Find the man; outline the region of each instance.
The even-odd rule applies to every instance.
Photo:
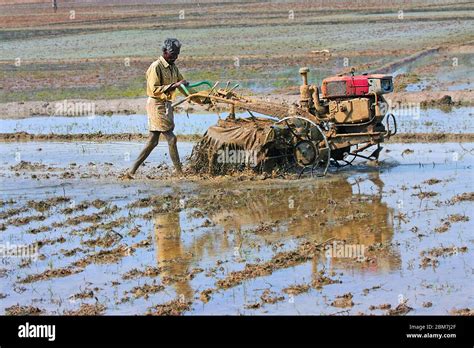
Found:
[[[173,132],[174,126],[174,117],[171,105],[175,97],[177,88],[181,85],[187,85],[188,83],[183,77],[175,64],[174,64],[180,52],[181,44],[177,39],[169,38],[164,41],[162,48],[162,56],[157,60],[151,64],[146,73],[148,98],[147,103],[148,126],[150,134],[146,145],[125,177],[131,180],[139,167],[146,159],[159,142],[160,134],[164,136],[168,143],[170,156],[177,174],[182,174],[182,170],[177,147],[177,138]]]

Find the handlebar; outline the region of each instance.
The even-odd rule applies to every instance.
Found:
[[[193,84],[188,84],[188,86],[182,85],[178,87],[180,91],[185,97],[185,98],[173,103],[172,106],[173,108],[189,100],[194,97],[202,99],[201,102],[194,100],[200,104],[201,104],[210,98],[212,94],[215,90],[219,83],[219,81],[215,82],[213,86],[210,81],[203,80],[205,81],[200,81]],[[232,88],[228,89],[230,82],[228,82],[224,90],[220,89],[216,92],[218,93],[222,99],[226,95],[234,93],[232,91],[240,85],[238,84],[234,85]],[[189,89],[200,86],[205,85],[209,87],[209,90],[195,91],[190,91]]]
[[[189,84],[188,86],[181,85],[180,88],[183,93],[186,96],[188,96],[192,93],[187,89],[190,88],[194,88],[203,85],[209,86],[207,87],[212,88],[212,84],[209,81],[205,80],[204,81],[200,81],[193,84]]]

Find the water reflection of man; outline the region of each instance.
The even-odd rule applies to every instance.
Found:
[[[185,299],[192,299],[194,293],[189,281],[185,277],[189,270],[190,258],[183,247],[181,241],[181,230],[179,213],[168,213],[155,215],[155,246],[157,263],[160,268],[164,266],[163,277],[169,276],[171,278],[176,277],[177,281],[172,283],[179,297],[183,295]]]

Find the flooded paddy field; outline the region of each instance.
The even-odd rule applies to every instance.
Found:
[[[82,117],[52,116],[47,116],[33,117],[21,119],[10,119],[2,120],[1,132],[6,133],[27,132],[33,134],[88,134],[96,133],[111,134],[130,133],[139,134],[148,132],[147,115],[124,115],[98,116]],[[216,124],[219,117],[216,113],[200,114],[192,114],[188,115],[181,113],[175,115],[176,134],[202,134],[212,125]]]
[[[128,152],[132,160],[141,147],[141,143],[27,142],[2,144],[0,163],[2,190],[0,213],[0,238],[11,246],[28,247],[33,258],[3,257],[0,266],[0,312],[7,314],[240,314],[377,314],[381,315],[471,313],[474,306],[472,279],[474,263],[472,192],[474,143],[418,144],[386,144],[378,167],[361,162],[337,171],[333,169],[326,178],[274,179],[242,173],[238,175],[212,178],[189,176],[179,180],[171,176],[164,147],[157,149],[134,181],[119,181],[118,176],[130,164],[123,152]],[[181,156],[189,155],[193,143],[179,143]]]
[[[89,1],[60,2],[58,12],[51,11],[51,4],[1,5],[0,100],[0,315],[219,315],[307,314],[316,315],[474,315],[473,166],[474,162],[473,93],[473,3],[463,2],[313,2],[304,1],[252,2],[252,7],[229,1],[182,2],[104,2]],[[185,176],[174,177],[166,143],[163,139],[131,181],[121,179],[142,149],[147,135],[145,71],[157,57],[165,37],[176,37],[184,44],[177,64],[186,80],[239,84],[239,95],[297,103],[302,67],[310,68],[309,84],[321,85],[323,79],[340,74],[384,73],[393,76],[394,92],[385,96],[397,110],[398,134],[385,143],[378,163],[356,160],[351,167],[331,168],[324,178],[266,175],[245,171],[223,176],[189,174],[187,160],[197,139],[222,116],[188,106],[189,118],[180,107],[175,116],[179,151],[185,165]],[[67,21],[72,10],[77,17]]]
[[[105,134],[147,134],[147,115],[115,115],[109,116],[97,115],[88,117],[48,116],[31,117],[20,119],[5,119],[1,121],[0,133],[10,134],[24,132],[36,135],[61,135],[94,134],[98,133]],[[393,112],[397,118],[398,132],[403,133],[474,133],[474,107],[459,107],[443,110],[434,108],[406,110],[397,110]],[[176,113],[175,118],[175,133],[179,135],[202,135],[210,126],[215,125],[218,119],[227,117],[227,113],[223,112],[219,114],[213,113]],[[236,116],[248,118],[248,114],[243,113]],[[266,117],[257,113],[253,113],[259,117]]]

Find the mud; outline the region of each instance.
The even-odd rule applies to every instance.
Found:
[[[36,257],[3,256],[0,271],[0,313],[8,315],[189,315],[199,314],[420,315],[444,314],[473,315],[473,295],[465,280],[472,278],[473,252],[472,176],[473,172],[472,79],[471,4],[437,4],[429,10],[417,4],[404,4],[407,16],[403,22],[396,18],[397,7],[358,2],[342,9],[336,4],[325,4],[331,9],[321,12],[318,3],[292,2],[294,12],[306,14],[295,23],[287,23],[287,9],[266,2],[245,10],[237,3],[210,3],[201,4],[201,14],[184,4],[187,19],[181,21],[163,4],[136,4],[131,18],[130,6],[116,5],[116,12],[95,3],[77,4],[82,21],[56,22],[69,11],[67,4],[53,17],[50,7],[25,5],[17,8],[1,5],[5,28],[0,63],[3,88],[0,98],[1,135],[0,172],[2,183],[0,206],[0,236],[10,246],[38,247]],[[421,107],[418,113],[398,116],[399,133],[385,144],[378,164],[359,160],[347,168],[331,168],[325,178],[296,180],[294,176],[256,175],[250,170],[215,177],[208,173],[194,174],[191,167],[181,179],[173,176],[165,143],[161,143],[131,182],[119,179],[140,151],[147,135],[142,73],[156,56],[146,44],[156,38],[157,18],[162,34],[172,33],[186,43],[178,64],[188,80],[239,81],[242,94],[290,104],[298,100],[299,66],[311,67],[310,83],[355,67],[357,72],[386,71],[396,76],[398,91],[386,96],[394,103],[414,103]],[[180,152],[186,164],[205,130],[228,113],[222,109],[212,115],[196,107],[188,118],[183,107],[176,118]],[[55,106],[64,101],[93,103],[96,115],[87,117],[56,112]],[[360,35],[370,21],[377,36]],[[17,57],[26,57],[18,67],[12,64]],[[402,49],[393,49],[394,34]],[[319,27],[316,46],[312,29]],[[125,70],[123,61],[135,52]],[[241,61],[238,69],[234,64],[236,56]]]
[[[369,308],[369,310],[387,310],[391,309],[391,304],[387,303],[385,304],[375,305],[371,305]]]
[[[474,91],[458,90],[446,90],[440,91],[412,91],[408,92],[402,91],[390,93],[387,97],[394,103],[421,103],[424,108],[432,107],[441,108],[461,106],[473,106],[474,95]],[[5,103],[0,103],[0,119],[9,120],[18,120],[41,116],[52,116],[52,109],[55,103],[63,103],[64,99],[49,103],[45,107],[43,102],[31,101],[19,103],[15,102]],[[146,100],[142,98],[135,99],[118,99],[94,100],[95,110],[95,117],[118,115],[146,115],[146,109],[145,111]],[[297,88],[290,92],[295,95],[273,93],[272,95],[262,95],[253,93],[249,90],[248,94],[253,95],[258,98],[278,102],[285,101],[289,103],[297,102],[299,98]],[[405,75],[398,78],[400,80],[401,88],[409,85],[418,79]],[[191,106],[187,108],[191,118],[197,118],[196,113],[200,113],[205,110],[196,109],[195,112]],[[68,100],[69,102],[86,103],[91,102],[87,100]],[[218,109],[225,115],[227,109]],[[187,111],[181,108],[176,109],[182,113]],[[445,96],[450,97],[448,104]],[[122,109],[125,104],[128,109]],[[66,118],[75,118],[69,116],[65,115]],[[295,79],[295,85],[299,82]],[[139,129],[145,128],[140,125]]]
[[[134,250],[132,247],[128,247],[124,245],[120,245],[115,248],[108,250],[102,250],[96,253],[93,253],[84,258],[81,259],[73,263],[73,266],[82,268],[87,266],[92,263],[101,264],[116,263],[126,256],[133,254]]]
[[[5,312],[6,315],[18,316],[33,315],[39,315],[43,313],[43,312],[44,311],[37,307],[29,306],[24,306],[16,305],[6,309]]]
[[[179,299],[176,299],[163,304],[157,305],[149,309],[146,315],[167,316],[175,316],[182,315],[186,311],[190,309],[191,303],[183,301]]]
[[[65,277],[74,274],[79,273],[83,270],[79,269],[63,268],[64,269],[60,269],[48,270],[44,272],[37,274],[33,274],[29,275],[25,278],[20,280],[20,283],[31,283],[36,282],[42,280],[60,277]]]
[[[195,146],[189,160],[189,168],[193,174],[208,173],[212,175],[221,175],[229,172],[247,169],[251,167],[259,168],[267,154],[265,138],[274,122],[263,118],[241,119],[228,119],[218,121],[217,125],[210,127]],[[246,153],[251,152],[255,154],[253,161],[244,158],[236,163],[242,163],[241,165],[227,164],[228,161],[222,161],[220,153],[225,151],[244,152]]]
[[[399,304],[394,308],[392,309],[388,309],[387,314],[390,315],[404,315],[412,311],[413,309],[413,308],[407,305],[408,300]]]
[[[81,292],[73,295],[69,298],[75,300],[94,298],[94,291],[90,290],[85,290]],[[96,292],[98,290],[97,288]]]
[[[166,288],[162,285],[154,284],[145,284],[142,286],[138,286],[131,289],[130,293],[136,298],[144,297],[146,300],[152,294],[159,292],[164,290]]]
[[[455,196],[451,199],[451,202],[454,204],[459,202],[470,201],[474,201],[474,192],[464,192],[466,193],[459,194]]]
[[[341,295],[337,297],[336,298],[331,304],[331,306],[343,308],[352,307],[354,306],[354,302],[352,301],[353,297],[354,296],[350,293],[346,293],[348,294]]]
[[[429,48],[403,58],[389,63],[373,71],[373,73],[384,73],[384,74],[393,72],[398,70],[408,64],[427,56],[437,53],[440,49],[440,47],[436,47],[434,48]],[[400,82],[397,79],[396,82]]]
[[[283,289],[282,291],[287,294],[292,295],[298,295],[305,292],[309,291],[310,287],[310,285],[304,284],[296,284],[298,285],[293,285]],[[266,302],[272,303],[273,302],[265,301]]]
[[[244,270],[230,273],[225,279],[220,280],[215,284],[220,288],[227,289],[239,285],[245,280],[268,275],[281,268],[292,267],[312,259],[316,254],[321,251],[324,246],[324,243],[318,243],[314,244],[308,243],[304,243],[297,248],[298,249],[290,252],[283,252],[276,255],[268,262],[261,264],[251,264],[247,263]],[[329,284],[337,281],[332,280],[322,275],[320,276],[326,280],[316,283],[319,285],[323,283],[325,284]]]
[[[464,308],[460,309],[452,309],[449,313],[449,314],[454,315],[473,316],[474,314],[474,309]]]
[[[0,133],[0,141],[16,141],[20,142],[29,141],[91,141],[98,142],[121,141],[144,141],[148,139],[148,134],[125,133],[123,134],[104,134],[100,133],[94,134],[86,133],[88,134],[31,134],[24,132],[18,132],[16,133]],[[193,134],[189,135],[177,135],[179,141],[194,141],[200,139],[201,135],[197,134]]]
[[[121,277],[126,280],[131,279],[145,277],[156,277],[162,273],[164,271],[160,268],[158,268],[149,266],[143,271],[141,271],[137,269],[133,269],[128,272]]]
[[[104,305],[100,304],[82,304],[79,309],[75,310],[67,311],[64,312],[63,315],[76,316],[95,316],[103,314],[106,308]]]
[[[144,134],[78,134],[60,135],[56,134],[42,135],[38,135],[22,133],[0,133],[0,141],[7,142],[39,141],[37,142],[48,141],[91,141],[98,142],[121,141],[146,141],[148,135]],[[403,143],[412,143],[427,142],[431,143],[448,142],[474,142],[474,133],[414,133],[404,133],[399,135],[386,142]],[[197,141],[201,139],[202,135],[198,134],[191,134],[189,135],[177,135],[178,141]]]
[[[253,175],[225,176],[205,180],[195,177],[178,181],[164,175],[160,181],[148,180],[145,173],[134,182],[117,182],[116,178],[124,167],[117,164],[112,175],[78,180],[72,186],[60,176],[37,180],[31,178],[31,172],[71,170],[71,166],[62,167],[47,161],[21,165],[20,177],[12,162],[3,163],[0,170],[7,185],[13,185],[14,190],[5,191],[0,209],[3,236],[12,242],[41,246],[39,259],[7,258],[3,269],[0,307],[6,314],[11,306],[36,307],[37,296],[53,286],[53,294],[41,302],[41,314],[146,314],[165,315],[233,313],[291,313],[343,315],[353,314],[400,315],[443,313],[456,309],[470,308],[471,295],[464,286],[467,269],[472,259],[472,242],[469,236],[473,220],[468,206],[474,198],[468,179],[472,170],[471,144],[411,145],[409,155],[405,144],[387,144],[378,167],[368,167],[363,161],[343,170],[333,170],[323,179],[276,179],[256,180]],[[112,167],[97,161],[94,167],[88,165],[89,161],[71,157],[66,162],[58,156],[54,163],[75,163],[72,169],[77,176],[92,168]],[[336,257],[338,248],[345,245],[364,246],[362,257]],[[21,219],[32,216],[44,216],[44,220],[30,220],[23,225],[8,224],[9,219]],[[448,228],[442,233],[436,229],[446,224]],[[439,282],[439,274],[443,274],[443,282]],[[401,274],[410,274],[410,281]]]

